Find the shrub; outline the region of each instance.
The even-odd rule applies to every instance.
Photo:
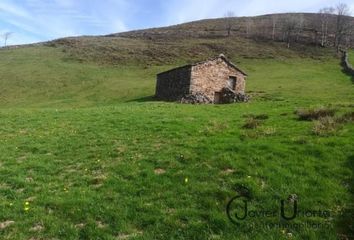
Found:
[[[222,132],[228,129],[229,127],[229,125],[227,123],[214,121],[210,121],[207,126],[203,131],[203,133],[207,135],[211,135],[213,134]]]
[[[271,136],[276,134],[276,128],[272,127],[267,127],[263,129],[262,130],[262,135],[267,136]]]
[[[313,127],[312,132],[316,135],[322,136],[331,134],[335,133],[338,128],[340,125],[336,119],[332,117],[326,116],[327,117],[322,117],[318,119],[318,120],[314,122],[314,126]]]
[[[265,120],[269,118],[270,117],[266,114],[258,114],[260,115],[255,115],[255,119],[261,120]]]
[[[321,118],[329,117],[333,117],[335,114],[337,109],[325,107],[319,107],[321,108],[307,109],[299,109],[294,112],[296,113],[299,119],[300,120],[304,120],[309,121],[314,120],[318,120]]]
[[[343,116],[338,117],[337,121],[341,123],[349,123],[354,121],[354,112],[348,112],[342,115]]]
[[[248,115],[244,115],[244,117],[251,118],[259,120],[265,120],[269,118],[270,117],[266,114],[257,114],[259,115],[251,114],[246,114]]]
[[[244,125],[243,124],[243,128],[250,129],[254,129],[261,125],[262,121],[258,119],[251,117],[247,118],[247,119]]]

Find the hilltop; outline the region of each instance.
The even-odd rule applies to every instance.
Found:
[[[320,48],[321,28],[321,15],[306,13],[278,14],[250,17],[208,19],[166,27],[132,31],[96,37],[79,37],[59,39],[48,43],[45,45],[61,48],[71,57],[80,61],[91,61],[106,64],[142,64],[147,65],[198,61],[223,53],[232,58],[251,58],[255,59],[274,58],[309,57],[318,58],[329,54],[333,54],[333,50],[330,46],[334,44],[333,34],[328,34],[326,41],[327,48]],[[336,21],[336,15],[328,15],[328,29],[333,29]],[[348,22],[354,23],[354,18],[347,17]],[[288,39],[292,45],[287,48]],[[351,35],[350,44],[354,43]]]
[[[296,33],[298,36],[297,41],[301,43],[314,43],[315,39],[315,33],[319,34],[321,30],[321,21],[322,15],[318,13],[281,13],[279,14],[270,14],[251,17],[231,17],[211,19],[207,19],[190,22],[167,27],[155,28],[131,31],[107,35],[108,36],[147,39],[174,39],[197,38],[222,38],[230,35],[232,36],[244,37],[260,39],[270,39],[279,41],[283,40],[283,34],[291,20],[295,24],[294,28],[298,28]],[[327,17],[328,27],[331,31],[335,31],[334,29],[336,24],[337,16],[333,14],[329,14]],[[347,16],[346,19],[349,23],[354,24],[354,18]],[[273,36],[273,26],[275,31]],[[333,39],[331,39],[331,44],[333,44]],[[230,29],[230,34],[228,32]]]

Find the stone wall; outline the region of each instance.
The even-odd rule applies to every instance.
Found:
[[[236,85],[235,92],[238,94],[245,94],[245,76],[220,58],[219,58],[212,61],[208,61],[204,63],[196,65],[192,67],[191,86],[191,93],[197,93],[201,92],[206,96],[214,101],[215,92],[221,92],[223,88],[228,87],[228,80],[230,76],[236,77]]]
[[[185,96],[189,94],[190,87],[191,71],[191,66],[184,67],[168,71],[157,75],[156,93],[155,95],[157,99],[168,101],[179,101]]]
[[[348,54],[348,52],[342,52],[343,56],[342,54],[342,64],[344,68],[345,72],[347,72],[347,73],[352,75],[353,77],[354,75],[354,68],[349,61]]]

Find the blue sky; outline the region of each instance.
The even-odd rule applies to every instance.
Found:
[[[336,5],[340,1],[329,0],[217,0],[0,0],[0,34],[7,32],[13,32],[7,44],[20,44],[44,41],[67,36],[92,35],[100,35],[138,29],[171,25],[199,19],[221,17],[228,11],[233,11],[238,16],[248,16],[284,12],[316,12],[323,7]],[[354,12],[354,0],[342,0],[342,2],[350,5],[352,16]],[[3,44],[0,38],[0,46]]]

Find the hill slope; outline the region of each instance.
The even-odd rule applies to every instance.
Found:
[[[80,62],[71,58],[59,48],[38,46],[33,47],[5,50],[0,51],[2,60],[0,64],[0,106],[54,106],[91,106],[112,104],[152,96],[155,89],[155,77],[157,73],[179,65],[178,63],[150,65],[141,65],[138,60],[134,66],[133,61],[126,65],[119,64],[115,65],[99,64],[93,62]],[[247,91],[262,91],[268,94],[279,94],[285,98],[294,97],[300,92],[304,98],[319,101],[323,97],[336,101],[341,102],[345,96],[350,96],[352,92],[350,78],[343,74],[338,59],[329,56],[318,59],[300,57],[290,51],[284,52],[289,54],[287,59],[279,56],[272,59],[231,58],[235,62],[250,74],[247,84]],[[174,61],[179,61],[181,65],[186,60],[173,58]],[[323,89],[313,96],[313,89]],[[338,86],[336,91],[329,90],[334,86]]]
[[[194,22],[170,27],[137,31],[98,37],[84,37],[66,38],[39,44],[0,50],[0,85],[2,90],[0,94],[0,106],[90,106],[123,102],[154,95],[155,75],[159,72],[180,65],[203,60],[224,53],[234,62],[247,70],[250,74],[248,91],[260,84],[273,81],[276,75],[290,76],[295,69],[288,71],[292,64],[298,65],[299,72],[293,72],[309,79],[322,79],[322,72],[328,72],[323,75],[340,74],[339,60],[334,57],[334,50],[330,48],[322,48],[300,43],[292,44],[291,48],[287,48],[285,43],[263,39],[255,39],[245,38],[241,30],[232,32],[231,36],[225,36],[224,19],[214,19]],[[271,15],[252,18],[254,22],[261,21],[277,16],[278,19],[287,15]],[[233,26],[241,25],[245,18],[233,18]],[[294,75],[282,81],[291,81],[299,76]],[[318,15],[309,14],[305,17],[311,19]],[[270,71],[273,67],[277,70],[277,66],[281,66],[278,72]],[[221,34],[214,35],[214,30]],[[205,33],[199,35],[200,30]],[[341,84],[346,84],[344,79]]]
[[[113,34],[107,36],[113,36],[133,38],[158,39],[194,38],[220,38],[229,36],[228,29],[231,36],[248,37],[253,37],[262,39],[283,40],[283,35],[289,26],[291,20],[294,25],[293,28],[297,28],[298,39],[299,42],[310,43],[314,43],[315,38],[315,33],[321,33],[323,15],[316,13],[282,13],[280,14],[271,14],[252,17],[236,17],[209,19],[190,22],[167,27],[146,29]],[[335,32],[337,17],[336,15],[326,15],[328,24],[328,30],[331,34]],[[346,16],[345,18],[350,26],[354,24],[354,17]],[[332,35],[329,40],[333,44]]]
[[[247,39],[241,36],[210,38],[191,37],[184,39],[153,39],[112,36],[69,38],[32,46],[0,50],[0,239],[248,239],[317,239],[351,239],[353,163],[354,126],[353,121],[354,91],[351,77],[344,74],[332,50],[297,44],[288,50],[284,43]],[[253,97],[249,103],[221,105],[190,105],[152,101],[149,97],[154,94],[156,73],[187,62],[214,56],[223,52],[248,73],[247,92]],[[298,216],[292,225],[284,225],[277,215],[273,218],[249,218],[237,225],[231,223],[225,213],[227,203],[244,187],[248,188],[251,196],[250,209],[267,210],[279,209],[280,200],[293,196],[298,197],[300,209],[330,211],[330,218]],[[310,121],[300,121],[294,109],[318,107],[336,115]]]
[[[295,55],[311,57],[321,56],[329,50],[317,49],[321,41],[321,15],[306,13],[294,13],[292,14],[277,14],[254,17],[227,18],[203,20],[167,27],[133,31],[98,37],[85,37],[60,39],[47,43],[48,46],[61,47],[72,57],[81,61],[94,61],[107,64],[159,64],[202,60],[208,57],[217,55],[222,52],[232,58],[272,58],[291,57]],[[326,45],[333,46],[336,20],[336,15],[328,15],[328,33]],[[354,26],[354,17],[345,17],[348,26]],[[350,45],[354,43],[354,35],[348,35],[346,43]],[[288,41],[292,44],[290,49],[285,48]]]

